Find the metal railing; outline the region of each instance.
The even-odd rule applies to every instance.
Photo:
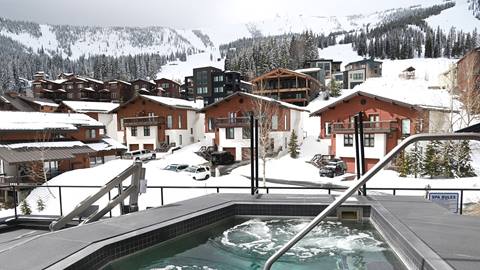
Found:
[[[131,117],[123,118],[123,124],[125,127],[136,126],[147,126],[163,124],[165,123],[165,121],[164,117],[156,116],[146,116],[142,117]]]
[[[387,132],[387,133],[395,130],[398,129],[398,122],[396,121],[365,121],[364,120],[363,125],[364,132],[368,133],[369,132]],[[332,124],[332,132],[337,133],[353,133],[354,131],[354,123],[352,122],[336,122]]]
[[[266,270],[270,270],[273,264],[284,254],[303,238],[332,212],[338,208],[345,200],[355,193],[373,177],[377,173],[391,161],[399,153],[409,145],[421,141],[450,140],[473,140],[480,141],[480,134],[476,133],[460,133],[454,134],[448,133],[450,134],[419,134],[411,136],[404,140],[385,156],[372,168],[363,175],[357,182],[357,183],[349,188],[310,222],[309,224],[298,233],[267,260],[263,269]]]
[[[215,121],[215,127],[248,127],[250,123],[250,118],[248,117],[236,117],[232,118],[216,118]]]
[[[134,164],[126,169],[106,184],[96,193],[88,197],[78,204],[71,212],[57,220],[52,222],[49,227],[52,232],[63,228],[76,217],[87,211],[93,204],[113,189],[118,187],[118,194],[114,199],[109,198],[109,201],[105,207],[100,210],[93,211],[81,224],[89,223],[98,220],[113,209],[118,204],[122,205],[123,201],[129,196],[130,200],[129,206],[136,208],[134,211],[138,210],[138,196],[140,183],[140,179],[144,177],[145,171],[142,167],[142,162],[135,162]],[[131,175],[131,183],[125,190],[123,187],[122,182],[128,178]],[[61,197],[61,189],[58,190]]]
[[[250,186],[148,186],[147,190],[160,190],[158,205],[149,205],[146,207],[156,207],[171,203],[177,202],[179,200],[168,200],[169,190],[181,189],[198,190],[211,190],[212,192],[207,194],[225,192],[230,193],[234,190],[240,190],[249,193],[251,188]],[[480,188],[432,188],[428,187],[420,188],[377,187],[367,187],[367,191],[384,191],[389,193],[384,195],[402,196],[401,192],[410,191],[420,192],[424,197],[430,192],[439,191],[458,192],[459,196],[458,212],[461,216],[464,211],[463,206],[465,198],[465,194],[469,192],[480,192]],[[57,189],[59,209],[59,214],[55,215],[51,213],[48,215],[41,215],[49,218],[63,216],[64,209],[63,204],[63,198],[65,190],[78,189],[82,190],[89,189],[99,189],[103,186],[57,185],[29,185],[22,184],[0,187],[0,190],[8,190],[16,194],[17,191],[39,188],[47,188],[52,189],[52,192]],[[349,188],[345,187],[330,187],[308,186],[277,186],[265,187],[259,186],[258,189],[263,191],[267,194],[283,194],[277,192],[290,191],[324,191],[324,193],[314,193],[318,195],[330,195],[334,192],[343,192]],[[17,213],[18,202],[14,199],[14,215],[0,218],[0,224],[5,220],[18,219],[23,216]],[[106,195],[109,200],[118,194],[112,194],[110,190]],[[111,208],[107,217],[113,217]]]

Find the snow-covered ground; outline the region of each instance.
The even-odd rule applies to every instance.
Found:
[[[225,59],[221,57],[219,52],[217,48],[209,47],[205,52],[191,55],[187,57],[187,61],[176,61],[170,62],[162,67],[161,71],[157,74],[157,78],[165,78],[173,80],[179,80],[183,82],[186,76],[193,76],[193,69],[203,67],[210,66],[218,68],[224,70],[224,63]]]
[[[443,11],[438,15],[427,18],[426,21],[433,29],[440,27],[446,34],[450,30],[452,26],[456,28],[456,30],[462,30],[465,32],[472,32],[476,28],[480,31],[480,20],[476,19],[473,14],[471,10],[468,10],[468,0],[455,0],[456,4],[454,7],[447,9]]]

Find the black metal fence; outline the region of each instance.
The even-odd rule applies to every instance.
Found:
[[[17,219],[20,215],[17,209],[19,202],[17,195],[17,191],[30,191],[36,188],[48,188],[58,192],[59,215],[64,216],[64,206],[63,208],[64,199],[62,195],[62,190],[69,189],[98,189],[102,186],[88,186],[74,185],[70,186],[50,185],[47,186],[43,185],[39,186],[27,185],[11,185],[9,186],[0,186],[0,191],[7,190],[13,192],[13,204],[14,214],[13,218]],[[401,196],[416,196],[414,195],[397,194],[402,191],[413,191],[424,192],[423,198],[430,192],[442,191],[457,192],[459,199],[458,209],[461,216],[463,214],[464,206],[464,198],[465,192],[480,192],[480,188],[410,188],[388,187],[374,188],[376,187],[368,187],[367,191],[380,191],[386,195]],[[160,190],[160,194],[157,205],[152,205],[153,207],[165,205],[165,198],[169,190],[178,189],[190,189],[212,191],[208,194],[237,191],[246,191],[243,193],[250,193],[251,186],[148,186],[148,189],[155,190]],[[288,191],[317,191],[319,192],[311,195],[330,195],[334,192],[342,192],[348,188],[331,187],[299,186],[285,186],[287,187],[276,186],[266,187],[259,187],[259,191],[264,191],[261,193],[268,194],[274,193],[279,194],[288,194]],[[107,195],[109,201],[116,195],[109,192]],[[112,212],[110,211],[109,216],[112,217]]]

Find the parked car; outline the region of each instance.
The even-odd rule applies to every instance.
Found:
[[[131,151],[124,153],[123,157],[124,159],[141,160],[141,161],[150,160],[156,159],[156,153],[150,150],[143,149],[145,150],[139,150]]]
[[[209,179],[211,175],[210,170],[211,169],[207,166],[191,166],[189,167],[182,172],[184,172],[195,180],[205,180]]]
[[[234,163],[235,161],[235,160],[234,156],[230,153],[226,151],[219,151],[211,153],[211,161],[213,165],[229,165]]]
[[[164,170],[168,170],[177,172],[182,171],[188,168],[190,166],[186,164],[170,164],[168,165],[164,168]]]
[[[332,178],[341,175],[345,174],[346,170],[346,166],[344,162],[342,160],[338,159],[333,159],[328,162],[322,167],[321,167],[319,171],[319,175],[322,177],[328,177]]]

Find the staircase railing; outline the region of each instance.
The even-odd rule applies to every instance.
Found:
[[[304,228],[298,233],[281,248],[277,251],[267,260],[263,269],[266,270],[270,270],[272,266],[275,262],[298,242],[302,239],[332,212],[338,208],[342,203],[352,195],[368,181],[386,165],[401,151],[411,144],[421,141],[450,140],[473,140],[480,141],[480,134],[476,133],[450,133],[446,134],[421,134],[413,135],[405,139],[384,157],[372,168],[368,171],[358,180],[356,184],[352,186],[348,189],[318,215]]]
[[[118,195],[109,201],[107,205],[102,209],[93,211],[81,224],[84,224],[97,221],[112,209],[119,204],[121,205],[121,211],[123,214],[123,201],[130,195],[129,201],[130,211],[138,211],[138,199],[140,184],[140,179],[143,179],[145,175],[145,170],[142,166],[142,162],[138,161],[126,169],[106,184],[96,193],[88,197],[78,204],[71,212],[55,221],[52,222],[49,227],[52,232],[63,228],[76,217],[77,217],[89,210],[93,204],[113,189],[118,187]],[[130,184],[124,191],[122,182],[132,175]]]

